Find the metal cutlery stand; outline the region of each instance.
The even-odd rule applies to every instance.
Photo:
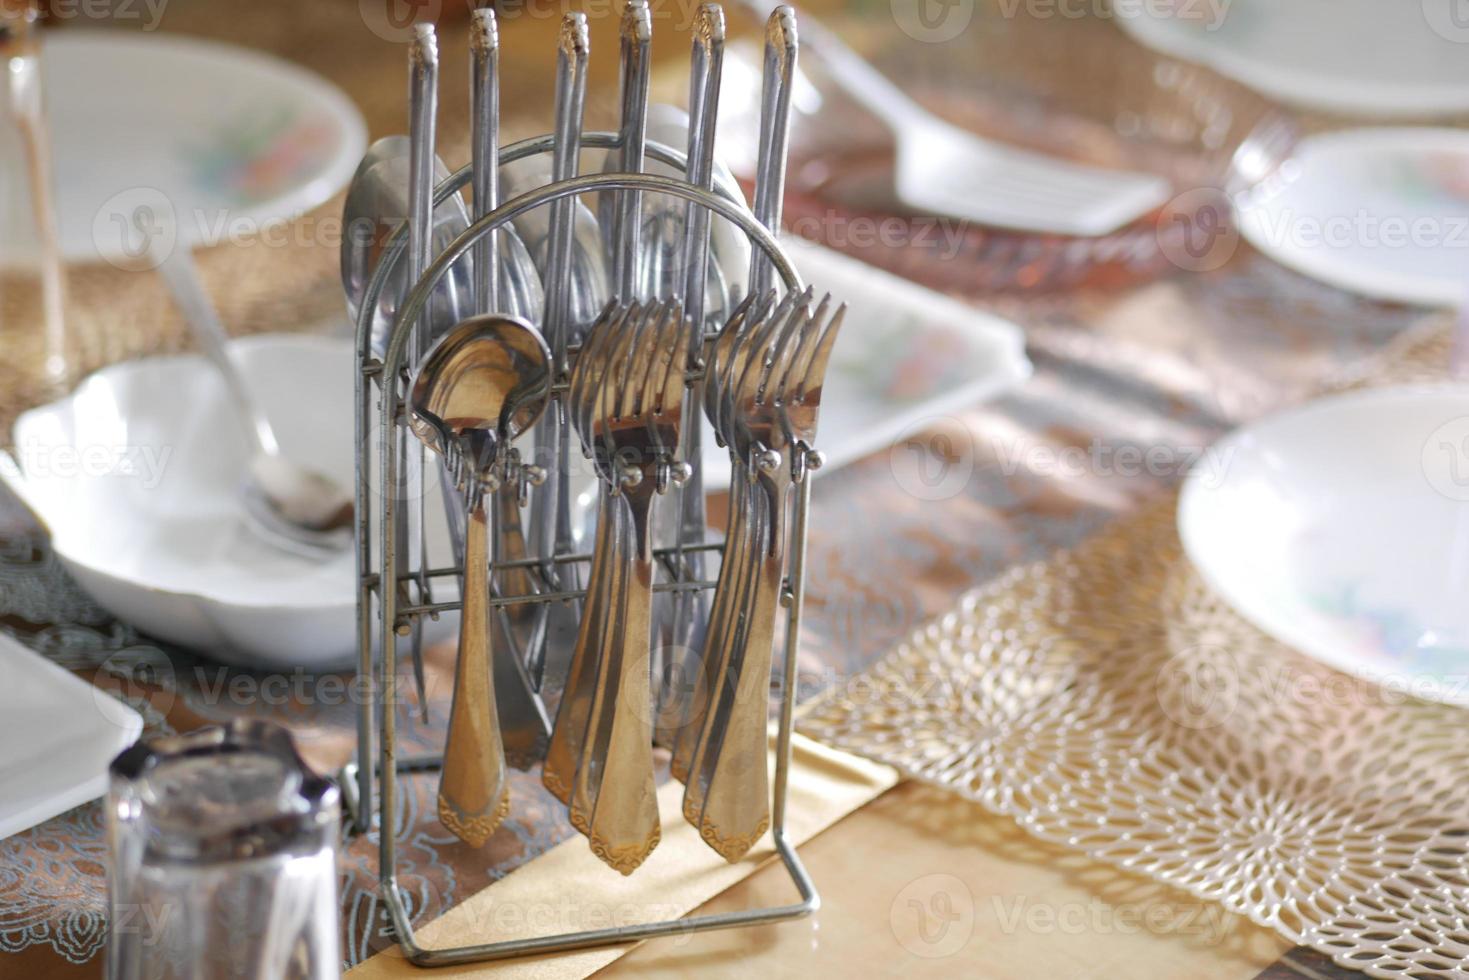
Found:
[[[799,479],[789,548],[790,564],[782,595],[787,620],[770,829],[776,849],[801,899],[795,904],[442,949],[429,949],[418,945],[396,879],[398,775],[439,769],[441,754],[398,756],[396,737],[398,637],[411,635],[416,620],[459,608],[456,601],[409,603],[410,583],[461,576],[460,567],[421,569],[411,563],[407,575],[394,575],[397,526],[403,509],[394,492],[400,464],[398,429],[407,425],[404,407],[409,336],[437,284],[475,243],[532,209],[592,192],[621,190],[673,195],[730,220],[768,260],[788,291],[803,285],[773,234],[740,203],[679,178],[634,173],[602,173],[553,182],[500,205],[477,221],[438,256],[406,296],[382,360],[371,354],[370,337],[373,310],[392,266],[403,259],[408,234],[402,228],[385,249],[368,289],[357,330],[356,431],[358,450],[356,496],[357,532],[359,688],[372,692],[359,707],[357,759],[342,771],[342,788],[355,832],[370,828],[374,798],[378,815],[382,897],[404,955],[417,966],[435,966],[603,946],[671,935],[776,922],[806,916],[820,905],[818,894],[787,835],[785,822],[797,656],[804,589],[807,520],[810,503],[810,478]],[[656,559],[671,579],[653,586],[658,592],[710,590],[714,582],[686,580],[682,554],[723,550],[723,544],[699,544],[656,549]],[[557,602],[579,604],[586,590],[558,590],[548,579],[546,593],[492,596],[491,607]],[[492,564],[492,571],[590,564],[591,554],[560,554]],[[553,135],[512,144],[500,153],[501,165],[554,149]],[[684,171],[685,155],[650,141],[646,155]],[[469,182],[469,166],[435,188],[435,206]],[[613,133],[585,133],[582,147],[616,149],[621,137]],[[371,444],[375,421],[379,465],[373,474]],[[565,399],[565,379],[553,386],[552,399]],[[703,371],[686,372],[686,385],[697,385]],[[808,468],[820,466],[819,454],[811,453]]]

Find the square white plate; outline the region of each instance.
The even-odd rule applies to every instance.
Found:
[[[827,292],[849,307],[827,373],[817,443],[828,459],[822,476],[865,456],[888,448],[912,425],[993,399],[1027,380],[1032,372],[1020,326],[892,274],[803,239],[787,236],[781,241],[803,279],[821,294]],[[731,469],[727,451],[718,447],[706,422],[703,459],[707,489],[727,488]]]
[[[0,840],[105,794],[108,783],[108,765],[117,754],[135,741],[142,729],[142,718],[136,711],[63,668],[39,656],[8,637],[0,636],[0,753]]]

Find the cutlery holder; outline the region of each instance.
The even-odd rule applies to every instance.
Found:
[[[396,498],[401,428],[408,426],[404,407],[409,339],[437,283],[480,241],[532,209],[599,191],[633,191],[674,196],[729,220],[763,254],[788,291],[802,288],[801,280],[773,234],[742,203],[679,178],[637,173],[599,173],[553,182],[505,202],[479,220],[435,258],[404,300],[381,360],[371,352],[372,313],[393,265],[405,257],[407,233],[401,228],[383,252],[372,277],[357,326],[355,405],[358,454],[356,478],[359,688],[371,692],[359,705],[357,758],[342,772],[343,795],[355,832],[369,829],[375,804],[380,828],[379,874],[382,897],[404,956],[419,966],[433,966],[618,944],[661,936],[776,922],[808,915],[820,903],[813,884],[784,831],[797,656],[804,588],[807,523],[811,498],[809,472],[821,464],[819,453],[809,453],[799,465],[782,600],[786,621],[770,831],[776,849],[801,899],[794,904],[443,949],[427,949],[416,943],[406,904],[397,886],[396,798],[399,774],[439,769],[441,755],[398,756],[396,741],[398,698],[398,637],[411,633],[415,620],[458,608],[458,601],[408,602],[411,584],[461,575],[461,568],[410,568],[406,575],[395,574],[398,527],[405,509]],[[687,578],[683,555],[697,551],[722,552],[723,545],[699,542],[655,549],[655,558],[670,578],[653,586],[659,592],[712,590],[714,582]],[[535,593],[492,596],[491,607],[553,602],[578,603],[586,590],[562,589]],[[590,554],[558,553],[491,565],[492,574],[510,569],[590,564]],[[505,147],[500,154],[501,165],[554,150],[554,136],[542,136]],[[685,172],[685,155],[650,141],[646,156]],[[468,166],[435,188],[435,206],[470,182]],[[617,133],[585,133],[583,147],[616,149],[620,144]],[[553,411],[566,392],[564,377],[552,387]],[[686,371],[686,384],[698,383],[702,370]],[[375,433],[378,463],[374,473],[370,440]]]

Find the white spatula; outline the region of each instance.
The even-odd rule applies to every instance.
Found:
[[[916,211],[1010,229],[1077,236],[1100,236],[1114,231],[1165,203],[1170,195],[1170,182],[1157,176],[1085,166],[989,140],[945,122],[927,111],[811,17],[799,16],[798,26],[804,47],[820,57],[830,77],[891,128],[897,147],[896,193],[901,202]],[[765,0],[744,0],[752,8],[763,14],[773,6]]]

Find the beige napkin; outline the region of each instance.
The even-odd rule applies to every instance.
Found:
[[[663,837],[659,846],[638,871],[626,879],[599,862],[580,835],[564,842],[417,930],[419,944],[435,948],[530,937],[573,930],[642,923],[682,916],[743,879],[776,856],[768,836],[741,861],[731,865],[715,854],[681,816],[682,785],[670,780],[658,794]],[[787,812],[787,834],[799,845],[896,784],[897,777],[893,770],[794,735]],[[634,947],[628,945],[501,962],[436,968],[433,977],[480,977],[567,980],[584,977],[608,965]],[[426,974],[411,965],[395,946],[348,971],[353,980],[422,977]],[[793,887],[789,901],[798,900]]]

